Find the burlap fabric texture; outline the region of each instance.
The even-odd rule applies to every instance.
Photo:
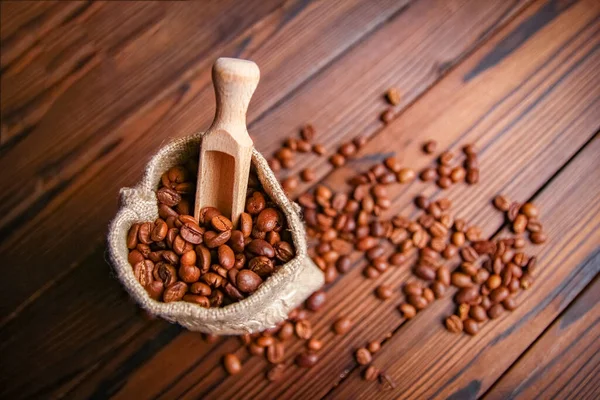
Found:
[[[120,209],[109,227],[108,240],[109,255],[117,276],[128,292],[140,306],[151,314],[181,325],[190,330],[220,335],[252,333],[267,329],[286,319],[289,312],[300,304],[313,292],[321,287],[324,282],[323,272],[308,257],[304,227],[299,215],[300,209],[298,205],[289,201],[263,156],[254,148],[252,162],[256,169],[258,177],[265,191],[284,213],[291,231],[293,243],[296,250],[296,256],[265,281],[254,294],[236,303],[220,308],[204,308],[196,304],[182,302],[164,303],[151,299],[139,282],[135,279],[132,268],[127,259],[128,251],[126,244],[126,236],[130,227],[136,222],[153,221],[158,217],[158,210],[156,193],[162,173],[174,166],[198,154],[201,134],[175,140],[164,147],[152,158],[148,164],[142,181],[133,188],[124,188],[120,190],[121,202]]]

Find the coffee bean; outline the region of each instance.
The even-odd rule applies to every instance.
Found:
[[[462,167],[459,166],[452,169],[450,174],[450,178],[453,183],[457,183],[464,180],[466,175],[466,170]]]
[[[226,217],[222,215],[216,215],[218,216],[214,216],[211,220],[211,224],[214,229],[218,232],[220,232],[229,231],[233,229],[233,225],[231,221]]]
[[[281,218],[279,213],[273,208],[264,208],[258,215],[256,221],[255,228],[263,232],[269,232],[281,226]]]
[[[282,262],[286,263],[293,259],[295,255],[294,251],[294,247],[289,243],[285,241],[279,241],[273,246],[276,258]]]
[[[402,316],[406,319],[410,319],[414,317],[416,315],[417,311],[415,307],[410,304],[406,303],[402,303],[398,308],[398,309],[402,314]]]
[[[332,165],[336,168],[338,168],[344,165],[346,161],[344,156],[336,153],[337,154],[332,155],[329,160]]]
[[[381,345],[379,341],[372,341],[368,343],[367,348],[370,353],[373,354],[379,351],[381,347]]]
[[[476,306],[470,307],[470,309],[469,314],[472,319],[478,322],[482,322],[486,320],[487,320],[487,316],[486,311],[483,307],[479,305],[474,305]]]
[[[131,226],[131,227],[128,232],[127,238],[126,240],[127,248],[131,250],[131,249],[135,249],[138,244],[138,236],[140,225],[141,224],[136,223]]]
[[[215,248],[220,246],[226,243],[230,239],[231,235],[231,230],[222,232],[206,231],[203,238],[204,244],[209,248]]]
[[[278,333],[278,336],[280,340],[284,341],[292,337],[294,333],[294,328],[293,324],[289,322],[285,322],[282,326]]]
[[[534,233],[541,232],[543,228],[542,224],[534,217],[528,219],[527,225],[526,229],[530,232]]]
[[[247,198],[245,208],[247,213],[251,215],[258,215],[266,206],[266,201],[264,196],[261,192],[255,191],[252,195]]]
[[[190,293],[203,296],[210,296],[211,292],[212,292],[210,288],[207,284],[200,282],[195,282],[190,286],[189,291]]]
[[[319,358],[318,358],[317,354],[313,353],[302,353],[297,355],[295,361],[298,366],[302,368],[312,368],[317,363]]]
[[[436,275],[436,273],[435,269],[428,265],[422,264],[421,264],[416,267],[414,271],[415,275],[422,279],[427,281],[431,281],[435,279]]]
[[[467,319],[463,322],[464,332],[472,336],[476,335],[479,331],[479,324],[473,319],[468,318],[470,319]]]
[[[322,308],[324,305],[326,301],[326,292],[322,290],[319,290],[311,295],[305,302],[306,308],[312,311],[316,311]]]
[[[541,244],[547,241],[547,235],[542,231],[539,232],[534,232],[530,234],[530,239],[532,243],[537,244]]]
[[[473,283],[470,276],[464,273],[458,272],[453,272],[451,276],[451,280],[452,284],[453,285],[459,288],[468,288],[473,286]]]
[[[469,262],[473,262],[477,260],[479,256],[477,252],[471,246],[467,246],[463,248],[462,248],[460,253],[463,260]]]
[[[305,340],[310,339],[312,335],[312,327],[309,321],[307,320],[301,320],[296,322],[295,327],[295,332],[298,337]]]
[[[254,239],[246,246],[246,250],[256,255],[261,256],[265,256],[269,258],[275,257],[275,251],[273,247],[269,243],[262,239]]]
[[[184,240],[192,244],[198,244],[203,243],[204,229],[192,222],[184,224],[181,228],[179,233]]]
[[[463,288],[459,290],[455,297],[455,301],[458,303],[468,303],[472,301],[478,296],[478,292],[477,287],[469,287],[467,288]]]
[[[431,181],[437,178],[437,172],[435,168],[426,168],[421,172],[420,176],[423,181],[428,182],[426,181]]]
[[[224,244],[218,247],[218,256],[219,264],[223,267],[227,269],[233,268],[235,261],[235,255],[232,249],[228,246]]]
[[[487,314],[490,319],[495,319],[500,317],[504,311],[502,304],[494,304],[488,309]]]
[[[259,275],[254,272],[250,270],[245,270],[245,269],[238,272],[236,279],[236,285],[239,290],[244,293],[252,293],[257,290],[261,283],[262,285],[262,280]]]
[[[438,186],[443,189],[449,188],[452,184],[452,180],[447,176],[442,176],[438,179],[437,184]]]
[[[352,322],[349,318],[345,317],[340,317],[334,322],[333,327],[334,332],[338,335],[343,335],[347,333],[351,328],[352,326]]]
[[[241,371],[242,367],[241,363],[239,359],[236,355],[232,354],[226,354],[223,358],[223,362],[225,369],[228,373],[229,375],[233,375],[237,374]]]
[[[421,310],[425,308],[426,307],[428,303],[426,299],[422,296],[410,295],[407,298],[408,303],[415,307],[417,310]]]
[[[524,204],[523,205],[520,210],[523,214],[529,218],[535,218],[539,216],[539,212],[536,206],[529,202]]]
[[[515,218],[513,222],[513,226],[512,227],[514,232],[518,234],[522,233],[526,230],[527,224],[527,218],[526,216],[522,214],[518,214]]]
[[[435,299],[435,295],[431,289],[431,288],[427,288],[429,287],[423,289],[423,298],[429,303],[433,302]]]
[[[466,177],[466,182],[472,185],[478,183],[479,179],[479,170],[474,168],[472,169],[468,169]]]
[[[325,147],[321,144],[315,144],[314,146],[313,144],[312,150],[315,154],[319,155],[323,155],[327,152],[326,151]]]
[[[403,184],[406,183],[410,182],[414,180],[416,176],[416,174],[414,170],[410,168],[403,168],[399,170],[397,174],[397,178],[398,182]]]
[[[267,360],[273,364],[277,364],[283,362],[285,355],[285,348],[282,342],[273,340],[273,343],[267,347]]]
[[[463,331],[463,322],[459,317],[455,315],[450,315],[452,316],[447,317],[445,321],[445,325],[448,331],[454,333],[459,333]]]
[[[517,304],[518,306],[516,299],[513,297],[509,297],[504,300],[503,299],[502,305],[506,310],[511,311],[512,311],[517,308]]]
[[[358,364],[361,365],[365,365],[369,364],[372,360],[372,356],[370,352],[365,348],[359,348],[355,353],[355,358]]]
[[[509,290],[505,287],[501,286],[491,291],[490,296],[490,300],[495,303],[499,303],[506,299],[509,295],[510,294]]]
[[[511,203],[509,199],[505,196],[501,195],[497,195],[494,199],[493,201],[494,205],[497,209],[501,211],[506,212],[509,210]]]
[[[470,311],[470,305],[468,304],[463,303],[458,305],[457,314],[459,318],[463,321],[467,319],[468,316]]]
[[[178,274],[181,279],[182,280],[187,283],[192,283],[197,281],[200,277],[201,273],[200,269],[193,265],[181,265]]]
[[[181,200],[181,195],[174,190],[166,187],[162,187],[157,192],[157,197],[159,202],[167,206],[172,207],[178,205]]]
[[[188,285],[181,281],[177,281],[166,287],[163,294],[163,301],[166,303],[182,300],[188,289]]]
[[[391,286],[383,284],[383,285],[378,286],[376,289],[376,295],[379,299],[384,300],[386,300],[393,296],[393,289]]]
[[[428,140],[430,141],[425,142],[423,146],[423,148],[424,152],[428,154],[432,154],[436,151],[437,147],[437,142],[433,140]]]
[[[363,374],[363,379],[366,381],[376,381],[380,374],[380,372],[375,366],[371,365],[366,368]]]

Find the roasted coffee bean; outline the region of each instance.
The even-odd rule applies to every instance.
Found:
[[[161,187],[157,192],[157,197],[159,202],[166,205],[166,206],[173,207],[180,203],[181,199],[181,195],[174,190],[166,187]]]
[[[246,207],[245,205],[246,212],[252,215],[258,215],[266,206],[266,201],[264,195],[260,192],[257,191],[252,193],[252,195],[247,198],[246,203]]]
[[[521,233],[525,232],[527,225],[527,218],[526,216],[522,214],[518,214],[513,222],[513,223],[512,227],[514,232],[518,234]]]
[[[454,258],[458,253],[458,248],[452,244],[447,244],[449,245],[446,245],[442,252],[442,256],[446,259],[448,260]]]
[[[159,209],[159,214],[160,218],[162,218],[166,220],[171,217],[176,218],[178,217],[178,213],[170,207],[164,204],[159,204],[158,211]]]
[[[511,311],[512,311],[517,308],[517,304],[518,306],[516,299],[513,297],[509,297],[504,300],[503,299],[502,305],[506,310]]]
[[[149,222],[144,222],[146,223],[141,223],[138,230],[138,238],[139,242],[144,244],[148,244],[152,243],[151,234],[151,233],[153,229],[153,224]]]
[[[477,334],[479,331],[479,326],[478,322],[473,319],[470,319],[470,318],[463,321],[463,326],[464,332],[468,334],[473,336]]]
[[[223,286],[224,282],[225,282],[223,278],[224,277],[222,277],[216,273],[212,272],[207,272],[201,276],[201,280],[213,288],[217,288]]]
[[[128,232],[127,239],[126,244],[127,242],[127,248],[131,250],[132,249],[136,248],[138,244],[138,234],[140,226],[141,225],[137,223],[132,225]]]
[[[151,298],[158,301],[162,298],[164,291],[164,285],[162,281],[159,281],[155,280],[149,283],[145,288],[147,292]]]
[[[466,178],[466,182],[472,185],[478,183],[479,179],[479,170],[475,168],[471,169],[468,169],[467,172]]]
[[[285,241],[279,241],[273,246],[276,258],[285,263],[289,262],[295,255],[294,251],[294,247],[289,243]]]
[[[175,252],[168,250],[164,250],[156,253],[161,253],[161,258],[168,263],[174,265],[178,264],[180,262],[180,258]],[[188,254],[184,259],[183,255],[189,253],[189,251],[181,255],[181,260],[182,264],[189,265],[195,265],[195,258]],[[195,252],[194,255],[195,257]]]
[[[459,166],[452,168],[450,175],[450,178],[452,182],[457,183],[464,180],[466,176],[466,171],[463,167]]]
[[[258,346],[263,347],[267,347],[272,345],[275,343],[275,339],[271,336],[260,336],[255,342]]]
[[[208,285],[204,283],[200,282],[195,282],[190,286],[189,291],[191,293],[197,295],[206,296],[210,296],[210,295],[212,291]]]
[[[228,242],[227,242],[229,246],[234,252],[239,253],[243,252],[245,247],[245,239],[242,232],[238,230],[234,230],[231,232],[231,236]]]
[[[489,296],[491,301],[495,303],[500,303],[506,299],[509,295],[510,294],[509,290],[505,287],[501,286],[491,291],[490,296]]]
[[[423,289],[423,299],[424,297],[428,304],[429,303],[433,302],[435,299],[435,295],[432,290],[431,288],[427,287]]]
[[[179,269],[178,274],[182,281],[189,283],[197,282],[200,277],[201,273],[200,269],[193,265],[181,265]]]
[[[430,233],[435,237],[444,237],[447,235],[448,231],[446,227],[438,221],[437,221],[433,223],[433,224],[429,229]]]
[[[473,263],[467,262],[463,262],[460,268],[463,272],[471,277],[475,277],[477,273],[478,269],[478,267]]]
[[[526,229],[530,232],[534,233],[541,232],[543,228],[541,223],[534,217],[530,218],[528,218]]]
[[[197,256],[195,250],[190,250],[184,253],[183,253],[180,259],[174,252],[170,251],[163,251],[163,258],[168,262],[172,264],[177,264],[178,259],[182,265],[190,266],[196,264]]]
[[[539,212],[536,206],[531,203],[524,203],[520,210],[523,214],[529,218],[535,218],[539,216]]]
[[[416,308],[412,305],[407,303],[402,303],[398,308],[402,315],[405,319],[409,319],[413,318],[416,314],[417,312]]]
[[[340,317],[334,322],[333,327],[334,332],[339,335],[343,335],[347,333],[352,327],[352,322],[349,318],[345,317]]]
[[[449,270],[447,266],[443,265],[444,266],[439,267],[437,271],[436,272],[436,279],[440,282],[446,286],[449,286],[451,282],[451,275]]]
[[[353,156],[356,152],[357,148],[355,144],[351,142],[347,143],[344,143],[338,150],[339,153],[345,157],[349,157]]]
[[[453,285],[459,288],[468,288],[473,286],[473,283],[470,276],[464,273],[458,272],[453,272],[451,276],[451,280],[452,284]]]
[[[372,354],[373,354],[379,351],[381,347],[381,345],[379,341],[370,341],[367,346],[367,350]]]
[[[260,239],[254,239],[246,246],[246,250],[256,255],[261,256],[265,256],[269,258],[275,257],[275,251],[273,247],[269,243],[264,240]]]
[[[481,305],[476,305],[472,307],[470,307],[469,314],[472,319],[478,322],[482,322],[486,320],[487,320],[487,316],[486,311]]]
[[[165,239],[168,231],[168,227],[165,221],[159,218],[155,221],[151,234],[151,239],[156,242],[157,242],[161,241]]]
[[[416,174],[414,170],[410,168],[403,168],[398,171],[397,175],[397,179],[399,183],[406,183],[410,182],[414,180],[416,176]]]
[[[501,211],[506,212],[509,210],[511,203],[509,199],[505,196],[501,195],[497,195],[494,199],[493,201],[494,205],[497,209]]]
[[[225,245],[218,246],[218,257],[219,263],[223,268],[229,269],[233,268],[235,261],[235,255],[233,251],[229,246]]]
[[[153,272],[154,279],[162,281],[166,287],[168,287],[175,283],[178,279],[177,272],[174,266],[167,264],[163,262],[160,262],[155,265]]]
[[[452,316],[447,317],[445,321],[445,325],[448,331],[454,333],[459,333],[463,331],[463,322],[459,317],[455,315],[450,315]]]
[[[231,230],[222,232],[206,231],[203,238],[204,244],[209,248],[215,248],[220,246],[226,243],[231,237]]]
[[[245,266],[246,262],[246,257],[243,253],[239,253],[235,255],[235,257],[234,268],[240,270],[238,269],[242,269]]]
[[[372,356],[370,352],[365,348],[359,348],[355,353],[355,358],[358,364],[361,365],[365,365],[369,364],[372,360]]]
[[[502,304],[494,304],[487,310],[487,314],[490,319],[495,319],[500,317],[504,311]]]
[[[459,318],[463,321],[468,317],[470,310],[470,305],[468,304],[462,303],[461,305],[460,303],[457,309],[457,314]]]
[[[407,298],[408,303],[414,306],[417,310],[421,310],[425,308],[427,306],[428,302],[423,296],[409,295]]]
[[[153,271],[155,267],[154,263],[150,260],[143,260],[133,265],[133,272],[135,277],[138,281],[143,287],[150,285],[153,280]]]
[[[281,327],[278,333],[278,336],[280,340],[284,341],[292,337],[294,333],[294,327],[292,323],[290,322],[285,322]]]
[[[438,165],[437,170],[439,176],[442,177],[449,177],[450,174],[452,170],[452,167],[448,165],[446,165],[440,164],[442,165]]]
[[[514,221],[519,213],[520,207],[521,209],[521,204],[517,202],[513,202],[509,207],[509,209],[507,212],[507,218],[512,222]]]
[[[210,303],[212,308],[213,307],[219,307],[223,304],[224,296],[223,292],[219,290],[214,290],[209,298]]]
[[[344,165],[346,161],[345,157],[343,155],[339,154],[335,154],[331,156],[329,160],[332,165],[336,168],[338,168]]]
[[[342,256],[337,260],[336,265],[338,272],[343,274],[348,272],[350,270],[351,266],[351,259],[347,256]]]
[[[530,235],[530,239],[532,243],[537,244],[541,244],[547,241],[547,235],[542,231],[538,231],[540,232],[532,232]]]
[[[435,168],[426,168],[421,172],[420,176],[423,181],[428,182],[426,181],[431,181],[437,178],[437,172]]]
[[[399,266],[403,265],[406,261],[406,256],[400,252],[396,252],[390,256],[388,260],[391,265],[395,266]]]
[[[277,364],[283,362],[285,355],[285,347],[282,342],[277,341],[273,341],[275,342],[267,347],[267,360],[273,364]]]
[[[486,282],[490,275],[490,273],[485,269],[482,268],[478,270],[476,274],[473,278],[474,282],[478,284],[482,284]]]
[[[478,295],[478,291],[477,287],[470,287],[466,288],[463,288],[459,290],[455,297],[455,301],[458,303],[469,303],[474,300],[475,300]]]
[[[205,233],[203,228],[192,222],[190,222],[183,225],[180,230],[180,236],[186,241],[190,243],[195,245],[199,244],[203,242],[203,237]]]
[[[428,140],[430,141],[425,142],[423,146],[423,151],[428,154],[432,154],[436,151],[437,147],[437,142],[433,140]]]
[[[177,281],[170,285],[165,288],[163,295],[163,301],[166,303],[182,300],[188,289],[188,285],[181,281]]]
[[[378,298],[382,300],[386,300],[393,296],[393,289],[392,287],[388,285],[383,284],[379,286],[376,289],[375,293]]]
[[[257,290],[262,282],[262,280],[259,275],[252,271],[244,269],[238,272],[236,279],[236,286],[241,292],[246,293],[252,293]]]
[[[242,365],[239,359],[236,355],[232,354],[226,354],[223,358],[223,362],[225,369],[229,375],[235,375],[241,372],[242,366]]]
[[[435,279],[436,275],[436,272],[434,268],[428,265],[422,264],[418,264],[414,271],[415,275],[422,279],[427,281],[431,281]]]
[[[318,355],[314,353],[301,353],[296,356],[295,361],[298,366],[302,368],[312,368],[318,361]]]
[[[328,284],[333,282],[337,279],[338,275],[337,269],[336,269],[334,264],[328,264],[325,271],[325,283]]]
[[[440,188],[444,189],[449,188],[452,184],[452,180],[447,176],[442,176],[437,180],[437,184]]]
[[[259,230],[265,232],[269,232],[281,225],[280,215],[276,209],[272,208],[266,208],[259,213],[257,218],[255,227]]]
[[[322,290],[319,290],[311,295],[306,301],[305,304],[306,308],[312,311],[316,311],[322,308],[324,305],[326,301],[326,292]]]
[[[211,257],[210,250],[204,245],[200,244],[195,247],[195,250],[197,258],[197,264],[203,273],[207,272],[211,264]]]
[[[298,337],[305,340],[310,339],[312,335],[312,327],[309,321],[304,319],[305,320],[300,320],[296,322],[295,327],[295,332]]]
[[[460,252],[462,257],[464,261],[471,262],[473,262],[477,260],[479,256],[477,252],[471,246],[467,246],[463,248],[462,248]]]

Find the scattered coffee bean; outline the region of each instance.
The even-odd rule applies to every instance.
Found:
[[[378,379],[380,372],[375,366],[371,365],[366,368],[366,369],[363,374],[363,379],[366,381],[374,381]]]
[[[296,357],[295,361],[298,366],[302,368],[312,368],[317,363],[319,358],[318,358],[317,354],[313,353],[301,353]]]
[[[433,154],[436,151],[437,147],[437,142],[433,140],[429,140],[431,141],[427,141],[423,146],[423,149],[425,153],[429,154]]]
[[[377,287],[376,292],[377,297],[382,300],[386,300],[393,296],[393,289],[391,286],[383,284]]]
[[[242,365],[239,359],[236,355],[232,354],[226,354],[223,359],[224,366],[226,370],[230,375],[234,375],[240,373],[242,368]]]
[[[352,326],[352,322],[349,318],[345,317],[340,317],[335,322],[333,326],[333,329],[335,333],[339,335],[343,335],[347,333],[351,328]]]
[[[358,364],[361,365],[365,365],[369,364],[372,360],[372,356],[370,352],[365,348],[361,348],[357,350],[355,354],[355,358]]]
[[[448,331],[452,332],[453,333],[459,333],[463,331],[463,322],[459,317],[455,315],[450,315],[452,316],[447,317],[445,321],[445,325]]]

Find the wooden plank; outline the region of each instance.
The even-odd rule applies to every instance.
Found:
[[[61,266],[74,263],[73,255],[63,249],[77,243],[80,249],[105,234],[106,223],[116,211],[115,195],[120,187],[133,185],[139,179],[148,157],[169,137],[190,134],[209,124],[213,117],[214,97],[209,70],[216,52],[222,51],[224,55],[251,56],[262,66],[263,62],[275,70],[261,69],[263,82],[253,98],[251,110],[265,102],[272,104],[310,76],[320,64],[329,62],[406,3],[389,0],[365,1],[354,0],[347,2],[304,4],[292,3],[280,12],[275,12],[242,33],[239,37],[205,53],[192,52],[198,60],[177,76],[176,84],[168,86],[151,105],[136,104],[130,115],[125,112],[114,120],[99,114],[97,123],[87,139],[83,127],[74,135],[74,125],[59,130],[60,119],[69,124],[81,123],[87,126],[89,121],[73,121],[62,114],[51,122],[40,141],[24,140],[0,159],[0,168],[7,167],[14,171],[13,179],[8,179],[3,175],[0,180],[7,191],[0,195],[0,208],[7,212],[0,214],[0,250],[8,260],[18,261],[23,268],[35,272],[28,281],[13,285],[14,290],[0,305],[0,315],[4,316],[53,278]],[[18,246],[26,235],[31,240],[45,240],[49,237],[55,237],[53,244],[47,248],[46,256],[53,267],[43,270],[35,269],[36,262],[25,248]],[[93,198],[94,210],[85,211],[85,222],[75,235],[75,228],[66,230],[63,221],[55,216],[81,209],[72,202],[82,202],[90,207]],[[82,80],[79,84],[87,94],[77,91],[78,95],[95,97],[97,90],[109,97],[115,95],[109,90],[93,89]],[[269,91],[267,83],[277,88],[277,96],[266,98],[262,91]],[[294,63],[269,64],[267,60],[284,60],[290,58]],[[30,148],[49,148],[36,158]],[[24,184],[10,190],[17,175]],[[49,130],[66,133],[64,139],[50,134]],[[323,39],[318,46],[312,46],[316,34]],[[80,104],[87,104],[83,98],[70,99]],[[76,113],[65,104],[61,109]],[[38,182],[36,191],[28,185]],[[277,45],[277,54],[270,48]],[[154,77],[145,77],[154,84]],[[303,57],[306,62],[294,62]],[[23,151],[27,151],[28,157],[22,157]],[[360,24],[355,23],[360,18],[364,18]],[[312,24],[315,29],[305,29]],[[190,52],[187,47],[179,50]],[[184,121],[188,128],[180,126]]]
[[[346,398],[350,395],[359,398],[467,398],[476,398],[483,394],[579,293],[600,271],[600,182],[595,175],[600,165],[597,155],[600,150],[600,136],[597,136],[541,193],[533,199],[542,211],[542,220],[550,239],[540,249],[529,247],[527,254],[536,254],[540,268],[532,289],[518,294],[517,299],[519,306],[514,312],[508,313],[491,323],[484,324],[478,336],[457,335],[447,332],[440,322],[454,310],[451,297],[446,297],[404,324],[374,357],[373,365],[385,371],[398,386],[392,391],[382,391],[377,383],[363,381],[357,368],[339,387],[329,393],[329,398]],[[510,230],[503,230],[498,237],[508,234]],[[594,253],[589,262],[583,262]]]
[[[354,169],[368,166],[394,152],[408,166],[422,168],[432,160],[420,153],[421,142],[430,138],[438,140],[443,148],[453,144],[454,151],[472,140],[484,151],[480,155],[484,184],[468,190],[458,186],[444,193],[458,204],[458,215],[475,216],[470,220],[484,227],[484,234],[490,235],[502,224],[502,218],[489,207],[489,199],[500,191],[518,200],[527,199],[586,142],[600,124],[593,110],[598,100],[596,71],[599,60],[594,48],[598,42],[596,10],[591,2],[579,3],[548,20],[548,10],[541,1],[442,81],[371,142],[353,165],[338,171],[325,181],[333,188],[339,188]],[[324,358],[316,367],[307,372],[291,368],[280,384],[268,384],[262,377],[262,360],[252,359],[245,364],[243,379],[227,378],[210,362],[198,361],[187,375],[179,378],[177,384],[164,396],[220,396],[225,398],[243,393],[248,396],[276,397],[280,396],[319,397],[354,363],[350,349],[362,346],[367,340],[383,338],[402,322],[394,307],[371,312],[380,302],[370,294],[383,280],[400,284],[411,275],[407,270],[392,270],[375,283],[360,280],[362,263],[328,291],[328,307],[312,320],[315,336],[327,342]],[[435,188],[417,182],[408,186],[392,186],[391,190],[394,196],[393,213],[409,211],[414,194],[422,192],[434,194]],[[463,78],[485,60],[498,54],[499,48],[505,54],[504,43],[516,37],[527,37],[526,41],[476,78],[466,82]],[[335,338],[330,331],[331,320],[341,313],[348,313],[361,324],[344,338]],[[539,17],[547,22],[526,36],[523,30]],[[299,350],[301,342],[290,346],[291,355]],[[559,104],[565,112],[558,112],[553,108]],[[518,75],[511,65],[520,65]],[[469,114],[461,112],[469,104]],[[479,118],[486,123],[477,126]],[[520,160],[533,160],[524,165]],[[528,144],[517,146],[520,141]],[[148,365],[143,371],[153,368]]]
[[[486,399],[495,399],[560,398],[594,399],[600,397],[600,382],[597,378],[600,365],[600,280],[598,276],[585,290],[552,324],[500,379],[484,397]],[[596,264],[600,263],[598,254],[593,260]]]
[[[502,32],[465,61],[374,139],[352,164],[331,175],[325,182],[337,191],[356,168],[366,167],[394,153],[406,165],[419,169],[430,164],[432,157],[424,157],[419,148],[426,139],[439,140],[442,149],[448,146],[456,152],[466,143],[475,142],[480,151],[482,183],[467,191],[461,184],[443,193],[457,204],[457,214],[482,227],[484,235],[492,235],[503,222],[501,216],[490,207],[489,200],[500,191],[517,200],[526,200],[585,143],[600,125],[600,121],[594,110],[598,103],[598,67],[600,59],[597,53],[598,35],[598,9],[593,2],[580,2],[548,18],[547,3],[538,2]],[[412,275],[406,269],[393,269],[374,282],[361,280],[362,262],[328,290],[328,306],[312,319],[314,336],[326,342],[320,363],[309,371],[290,368],[278,385],[264,381],[261,360],[251,359],[245,363],[243,379],[226,377],[212,365],[199,361],[188,375],[180,379],[180,388],[165,394],[173,396],[183,393],[190,396],[245,396],[313,398],[321,396],[355,364],[351,351],[374,339],[381,340],[403,322],[394,306],[385,307],[372,295],[373,289],[384,281],[400,285]],[[410,185],[392,185],[389,189],[394,200],[389,215],[412,211],[412,200],[417,193],[436,194],[436,188],[416,181]],[[331,322],[343,312],[359,323],[346,337],[335,337],[330,330]],[[469,80],[463,79],[471,71],[479,69],[482,61],[497,57],[499,51],[506,56]],[[505,43],[514,42],[517,37],[524,41],[507,52]],[[289,347],[290,357],[302,348],[300,341]],[[388,303],[395,306],[401,300],[398,292]],[[526,32],[534,20],[539,29]],[[540,26],[538,18],[546,22]]]
[[[85,379],[81,392],[83,397],[90,393],[102,393],[103,389],[111,388],[115,391],[121,390],[125,393],[130,393],[136,390],[155,390],[154,386],[139,388],[141,382],[153,381],[160,392],[162,381],[168,387],[168,379],[176,380],[179,384],[183,384],[178,374],[185,374],[186,367],[193,371],[197,371],[195,364],[198,360],[197,354],[183,351],[176,346],[177,352],[180,356],[179,361],[173,367],[159,375],[157,368],[142,369],[138,372],[141,360],[145,361],[149,356],[145,346],[152,343],[156,334],[154,330],[149,334],[147,342],[137,340],[132,346],[123,345],[127,352],[121,357],[114,354],[119,352],[112,343],[90,343],[83,337],[78,340],[73,339],[69,342],[61,342],[53,347],[44,347],[53,354],[50,359],[59,360],[66,355],[84,346],[89,353],[89,357],[84,364],[71,363],[68,370],[73,371],[87,370],[81,374],[85,377],[90,370],[96,374]],[[445,30],[436,31],[436,39],[427,43],[432,54],[453,46],[455,58],[460,59],[460,55],[469,49],[473,44],[470,40],[480,41],[480,35],[497,26],[503,19],[520,9],[520,4],[515,7],[489,2],[469,2],[464,7],[450,12],[446,7],[441,7],[442,12],[434,21],[447,20]],[[76,323],[78,328],[83,329],[86,324],[86,319],[101,320],[112,328],[131,320],[131,324],[139,329],[134,335],[144,335],[139,321],[128,308],[123,308],[111,303],[105,311],[99,311],[95,308],[88,310],[83,308],[78,312]],[[437,3],[436,7],[445,2],[424,2],[424,4],[407,10],[407,17],[402,17],[399,23],[394,19],[384,28],[388,30],[387,36],[400,35],[409,35],[410,31],[403,28],[407,21],[420,18],[422,22],[432,17],[427,11]],[[72,279],[70,274],[68,279],[61,284],[71,288],[73,292],[86,296],[88,291],[102,293],[107,290],[120,290],[116,281],[109,286],[99,284],[82,272]],[[111,203],[113,196],[96,183],[92,182],[80,190],[87,190],[93,188],[98,191],[98,195],[84,198],[94,198],[94,206],[91,210],[87,201],[78,200],[76,208],[72,202],[64,209],[83,211],[78,207],[83,206],[88,211],[94,213],[107,211],[104,207],[98,207],[97,204]],[[471,31],[472,35],[466,35],[462,47],[447,38],[452,26]],[[83,268],[105,271],[106,266],[91,254],[80,264]],[[40,372],[48,382],[53,382],[57,375],[62,378],[64,371],[56,371],[56,376],[54,369],[40,365]],[[88,226],[95,219],[89,214],[86,223],[82,225],[75,238],[78,247],[85,243],[81,235],[87,235],[83,230],[95,231]],[[19,326],[21,318],[29,319],[28,306],[22,309],[15,315],[15,319],[10,321],[6,328],[12,331],[13,327]],[[388,60],[388,65],[383,67],[404,70],[412,68],[410,63],[400,63],[396,60]],[[130,173],[131,161],[136,161],[129,158],[115,171],[110,172],[119,175]],[[223,371],[214,368],[221,353],[212,349],[213,356],[210,369],[215,371],[214,375],[218,380]],[[129,379],[127,383],[131,385],[122,390],[123,377],[122,366],[130,373],[136,372],[137,375]],[[21,343],[13,343],[11,354],[15,355],[27,350]],[[168,348],[163,351],[156,350],[157,356],[166,359],[173,349]],[[46,295],[41,296],[45,299],[55,298],[55,290],[51,287]],[[428,83],[432,82],[439,76],[437,71],[431,71]],[[361,49],[365,46],[375,47],[378,42],[374,41],[361,45]],[[339,68],[340,76],[346,76],[342,73],[347,67],[342,64]],[[172,390],[176,392],[187,387],[183,386],[173,386]],[[369,100],[373,104],[380,104],[381,99],[377,98]],[[425,38],[431,33],[424,29],[420,34]],[[32,327],[30,331],[36,338],[39,332]],[[92,304],[96,307],[103,307],[101,300]],[[30,370],[28,377],[37,376],[36,372]],[[19,335],[22,339],[28,335],[21,330]],[[356,98],[356,103],[365,102],[364,98]],[[348,76],[349,82],[358,78],[357,76]],[[415,48],[415,52],[423,53],[423,48]],[[47,327],[53,321],[45,320],[44,323]],[[101,316],[109,314],[111,318],[106,320]],[[62,230],[61,234],[72,235],[72,233]],[[194,379],[194,375],[188,375],[184,379]],[[422,62],[433,62],[433,57]],[[267,133],[261,135],[267,142]],[[11,379],[12,384],[16,387],[15,379]],[[56,253],[52,253],[50,258],[54,259]],[[119,371],[119,377],[114,375],[115,371]],[[486,8],[481,8],[480,4],[486,4]],[[66,254],[59,255],[67,260]],[[109,210],[104,218],[109,218]],[[182,343],[190,343],[182,338]],[[423,85],[422,90],[426,89],[428,85]],[[58,248],[49,250],[58,252]],[[58,298],[58,303],[65,301]],[[44,358],[39,353],[37,358]],[[352,118],[360,119],[359,115]],[[407,51],[404,47],[400,51]],[[83,300],[77,300],[81,302],[88,303]],[[169,396],[170,391],[164,393]],[[112,360],[106,363],[107,358]],[[414,28],[410,23],[409,28]],[[61,240],[60,234],[57,240]],[[428,67],[423,69],[429,71]]]

